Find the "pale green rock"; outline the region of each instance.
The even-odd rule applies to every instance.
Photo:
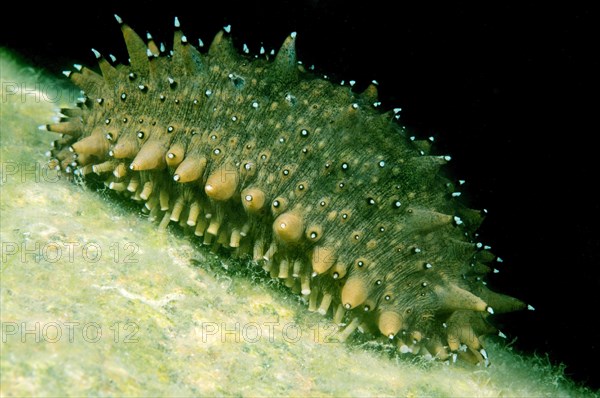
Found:
[[[492,338],[486,346],[493,365],[488,368],[453,365],[388,355],[379,343],[343,344],[327,340],[333,329],[328,320],[307,311],[303,303],[244,262],[217,257],[195,243],[194,238],[171,232],[162,233],[146,218],[107,196],[66,180],[47,168],[45,153],[56,134],[37,130],[38,125],[53,122],[60,105],[72,104],[79,93],[55,77],[50,78],[16,60],[15,56],[0,48],[1,88],[0,132],[1,174],[1,327],[0,396],[292,396],[442,396],[506,397],[511,396],[584,396],[593,394],[565,379],[561,369],[551,368],[547,359],[521,357]]]

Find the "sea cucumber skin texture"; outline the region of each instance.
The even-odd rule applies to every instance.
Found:
[[[484,279],[495,257],[472,241],[472,234],[482,220],[480,214],[461,205],[451,183],[438,172],[449,157],[429,155],[429,142],[413,140],[396,121],[394,111],[383,113],[377,108],[377,89],[373,84],[360,94],[305,71],[296,61],[295,34],[289,36],[275,56],[254,59],[238,54],[225,32],[219,32],[205,55],[191,45],[176,23],[172,55],[161,52],[153,41],[144,42],[127,24],[120,22],[130,58],[130,64],[114,66],[96,52],[101,74],[84,67],[64,73],[86,93],[78,108],[64,109],[62,122],[44,127],[64,135],[53,143],[52,162],[65,173],[79,177],[101,176],[109,187],[142,204],[163,229],[171,222],[192,230],[203,244],[228,248],[234,256],[249,255],[273,277],[280,279],[295,292],[307,297],[309,310],[332,315],[336,322],[347,325],[338,335],[343,340],[358,328],[372,332],[402,351],[445,359],[460,357],[472,362],[488,362],[479,336],[496,331],[487,321],[490,314],[523,309],[523,302],[487,289]]]

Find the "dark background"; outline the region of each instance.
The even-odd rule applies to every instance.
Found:
[[[268,48],[277,48],[289,32],[298,31],[297,45],[300,59],[337,81],[355,79],[359,90],[374,79],[378,80],[384,108],[402,107],[402,122],[421,137],[435,136],[439,154],[452,154],[449,174],[468,181],[463,190],[471,207],[490,210],[481,230],[481,240],[506,261],[498,266],[502,272],[490,278],[490,286],[531,303],[537,310],[497,317],[497,321],[518,350],[549,356],[553,362],[566,364],[566,374],[595,388],[600,388],[598,313],[600,289],[600,252],[598,179],[597,119],[597,89],[598,19],[587,6],[572,4],[559,6],[500,3],[481,5],[462,3],[391,5],[381,1],[365,1],[353,6],[346,1],[217,1],[192,3],[149,1],[142,4],[97,2],[53,2],[45,6],[29,5],[3,13],[0,22],[0,44],[18,51],[27,61],[57,75],[73,63],[96,65],[90,47],[127,59],[120,31],[111,14],[117,13],[142,35],[148,29],[158,41],[172,42],[173,16],[179,16],[184,32],[192,40],[201,37],[207,45],[222,26],[232,23],[234,40],[239,50],[245,41],[255,54],[262,42]]]

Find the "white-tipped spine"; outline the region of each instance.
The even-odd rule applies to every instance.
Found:
[[[96,59],[100,59],[101,58],[101,54],[96,49],[92,48],[91,50],[93,53]]]

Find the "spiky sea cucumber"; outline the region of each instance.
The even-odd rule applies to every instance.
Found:
[[[452,183],[440,174],[440,169],[450,158],[430,155],[430,143],[409,137],[397,120],[395,111],[381,112],[374,83],[360,94],[307,72],[296,60],[295,33],[289,35],[278,52],[255,59],[237,53],[225,31],[219,32],[205,55],[188,41],[176,17],[173,50],[168,54],[149,37],[147,43],[117,16],[130,57],[129,65],[113,65],[94,49],[101,74],[79,65],[64,74],[85,92],[77,108],[62,109],[62,122],[41,127],[63,135],[53,143],[51,163],[68,175],[81,177],[100,176],[108,187],[143,205],[153,219],[159,219],[162,230],[171,222],[193,231],[205,245],[228,248],[235,256],[250,255],[258,265],[307,299],[309,310],[332,316],[335,322],[346,325],[338,336],[342,341],[358,328],[378,333],[401,351],[487,364],[487,355],[478,337],[496,330],[488,321],[489,314],[526,308],[520,300],[490,291],[483,280],[496,256],[473,241],[473,234],[482,220],[481,214],[460,204]]]

